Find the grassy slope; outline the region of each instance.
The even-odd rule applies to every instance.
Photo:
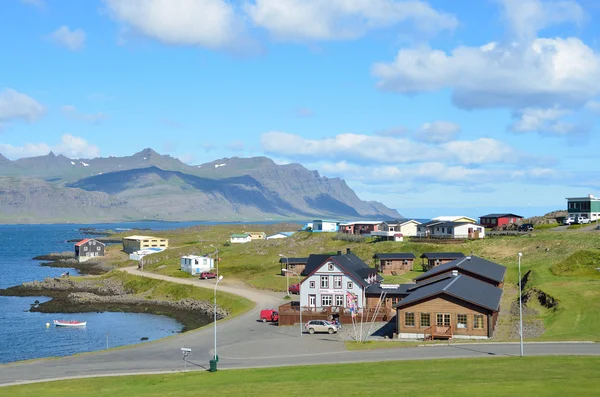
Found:
[[[90,396],[175,396],[179,397],[203,395],[238,396],[270,396],[274,395],[301,396],[309,394],[323,395],[330,394],[347,396],[354,395],[361,396],[385,393],[390,395],[432,396],[441,394],[445,396],[487,395],[533,395],[537,396],[556,395],[595,395],[597,391],[597,372],[600,367],[600,357],[572,357],[553,356],[549,357],[525,357],[434,360],[274,368],[219,371],[215,373],[202,372],[147,376],[135,376],[73,380],[9,387],[1,390],[12,397],[39,395],[47,397]]]
[[[587,253],[598,253],[600,233],[576,230],[560,231],[537,231],[532,235],[498,237],[453,244],[435,244],[410,242],[354,243],[332,240],[333,235],[326,233],[298,233],[291,238],[266,241],[257,241],[247,244],[224,246],[230,233],[257,230],[265,231],[267,235],[277,231],[297,229],[298,225],[244,225],[205,226],[154,234],[169,237],[172,248],[163,253],[149,256],[145,268],[158,273],[181,277],[190,277],[179,269],[179,258],[181,254],[213,253],[212,243],[219,249],[220,260],[220,273],[226,277],[242,280],[256,287],[281,291],[285,291],[286,281],[280,274],[279,254],[295,257],[307,256],[311,253],[335,252],[348,247],[369,264],[373,265],[372,255],[376,252],[413,252],[417,258],[414,272],[399,276],[386,276],[386,282],[408,282],[421,272],[419,254],[430,251],[460,251],[466,254],[471,253],[507,266],[507,272],[502,305],[502,312],[506,313],[512,301],[517,299],[517,253],[522,252],[522,274],[531,269],[533,273],[528,287],[537,287],[559,300],[559,309],[554,311],[538,306],[540,313],[535,317],[544,319],[546,330],[543,339],[565,339],[600,340],[600,335],[597,331],[600,327],[600,273],[590,266],[567,266],[567,272],[560,265],[571,261],[573,254],[584,261],[590,258]],[[516,319],[508,317],[500,320],[503,328],[508,328],[508,323]],[[508,334],[500,334],[500,339],[508,339]],[[131,265],[136,263],[127,261],[121,263]],[[290,283],[296,282],[298,278],[292,277]],[[118,251],[118,246],[110,249]]]

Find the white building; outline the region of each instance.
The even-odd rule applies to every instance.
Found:
[[[574,218],[581,217],[589,219],[593,221],[600,219],[600,198],[596,197],[592,194],[588,194],[587,197],[581,197],[567,198],[567,205],[568,215]]]
[[[129,257],[130,260],[134,260],[139,261],[147,255],[159,253],[165,250],[164,248],[154,247],[153,248],[149,248],[141,250],[136,251],[130,254]]]
[[[431,221],[452,222],[456,222],[473,223],[477,223],[477,220],[466,216],[439,216],[431,219],[433,220]]]
[[[470,239],[483,239],[485,236],[485,227],[478,224],[458,222],[443,222],[429,226],[429,237],[434,238],[450,238],[463,239],[461,238]]]
[[[197,275],[203,272],[214,268],[214,259],[209,257],[201,256],[190,255],[186,256],[182,256],[180,259],[180,270],[190,273],[192,275]]]
[[[266,237],[267,240],[277,239],[281,239],[290,237],[296,232],[280,232]]]
[[[315,220],[311,223],[313,223],[312,230],[314,232],[338,232],[339,230],[340,222],[338,221],[326,220]]]
[[[301,282],[300,295],[300,304],[303,310],[319,310],[330,307],[348,308],[348,299],[352,296],[358,308],[363,308],[364,289],[371,284],[383,280],[377,274],[376,269],[370,267],[348,249],[343,256],[340,250],[337,255],[332,256],[324,255],[311,255],[302,274],[307,277]]]
[[[252,241],[252,239],[250,235],[246,233],[243,233],[239,234],[231,234],[230,238],[230,242],[233,243],[248,243]]]
[[[411,219],[402,219],[404,220],[387,221],[383,222],[380,227],[381,231],[375,231],[370,233],[371,236],[376,237],[381,240],[403,241],[402,237],[406,236],[408,237],[417,235],[417,228],[421,223],[415,220]]]

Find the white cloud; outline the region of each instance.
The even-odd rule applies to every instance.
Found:
[[[562,109],[555,107],[551,108],[526,108],[515,113],[515,120],[508,128],[516,133],[537,132],[543,135],[558,136],[567,136],[573,134],[580,135],[586,132],[586,126],[571,122],[567,122],[561,119],[565,116],[572,114],[571,110]]]
[[[234,7],[226,0],[139,0],[135,1],[127,0],[104,0],[114,18],[128,25],[145,35],[169,44],[194,45],[211,48],[220,48],[233,46],[236,40],[242,40],[243,20],[236,15]]]
[[[100,112],[93,114],[88,114],[79,112],[74,106],[70,105],[64,105],[61,110],[65,116],[71,119],[82,121],[94,124],[97,124],[107,119],[108,115],[104,113]]]
[[[70,30],[68,26],[63,25],[48,36],[53,42],[57,44],[65,47],[72,51],[76,51],[83,48],[86,37],[85,32],[81,29]]]
[[[41,9],[45,7],[46,7],[46,2],[43,0],[21,0],[21,3],[28,5],[34,6]]]
[[[490,138],[482,138],[471,141],[452,141],[437,145],[430,145],[413,141],[409,139],[390,136],[373,136],[347,133],[338,135],[334,137],[317,140],[306,139],[298,135],[282,132],[269,132],[261,135],[261,147],[267,153],[299,160],[313,159],[320,160],[325,149],[328,157],[331,161],[346,161],[354,163],[387,164],[400,164],[430,161],[434,160],[455,164],[468,165],[498,163],[519,164],[522,160],[528,163],[547,164],[550,160],[523,153],[504,143]]]
[[[454,103],[461,108],[477,108],[504,107],[515,109],[530,107],[579,106],[600,92],[600,56],[578,38],[554,39],[538,38],[527,44],[502,45],[491,43],[481,47],[458,47],[450,53],[425,47],[421,48],[401,49],[392,63],[375,63],[371,72],[379,79],[378,86],[382,90],[410,94],[437,91],[446,88],[451,89]]]
[[[511,31],[515,37],[521,40],[530,40],[536,37],[537,33],[544,28],[561,23],[570,22],[581,24],[585,18],[585,13],[583,9],[576,1],[570,0],[547,1],[535,0],[499,0],[503,8],[503,15]]]
[[[391,0],[257,0],[246,4],[245,9],[254,24],[266,29],[276,38],[282,40],[341,40],[352,39],[365,35],[369,30],[388,27],[403,22],[411,22],[422,32],[434,32],[454,29],[458,23],[457,19],[452,15],[436,11],[426,2],[414,0],[401,1]]]
[[[444,121],[436,121],[432,122],[424,123],[416,133],[415,135],[415,139],[429,143],[441,143],[454,140],[460,132],[460,126],[456,123]]]
[[[100,156],[100,151],[97,146],[89,143],[84,138],[78,137],[68,134],[64,134],[61,138],[61,142],[53,146],[43,143],[27,143],[22,146],[15,146],[8,144],[0,144],[0,152],[9,158],[14,159],[18,158],[45,155],[52,151],[56,154],[61,154],[70,158],[91,158]]]
[[[0,130],[4,123],[19,120],[30,122],[36,121],[38,119],[44,114],[45,108],[38,102],[34,99],[24,94],[9,88],[0,91]]]

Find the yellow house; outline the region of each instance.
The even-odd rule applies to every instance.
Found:
[[[264,232],[246,232],[250,237],[252,241],[257,240],[265,240],[266,238],[266,233]]]
[[[168,248],[168,239],[150,236],[145,236],[136,235],[132,236],[128,236],[123,238],[123,250],[127,253],[132,253],[141,250],[151,248],[161,248],[165,249]]]

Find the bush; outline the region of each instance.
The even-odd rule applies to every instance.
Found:
[[[232,246],[230,245],[232,244],[228,241],[227,241],[222,245],[226,247]]]
[[[366,237],[367,236],[342,233],[337,233],[333,238],[333,240],[343,241],[350,242],[364,242],[366,241]]]

